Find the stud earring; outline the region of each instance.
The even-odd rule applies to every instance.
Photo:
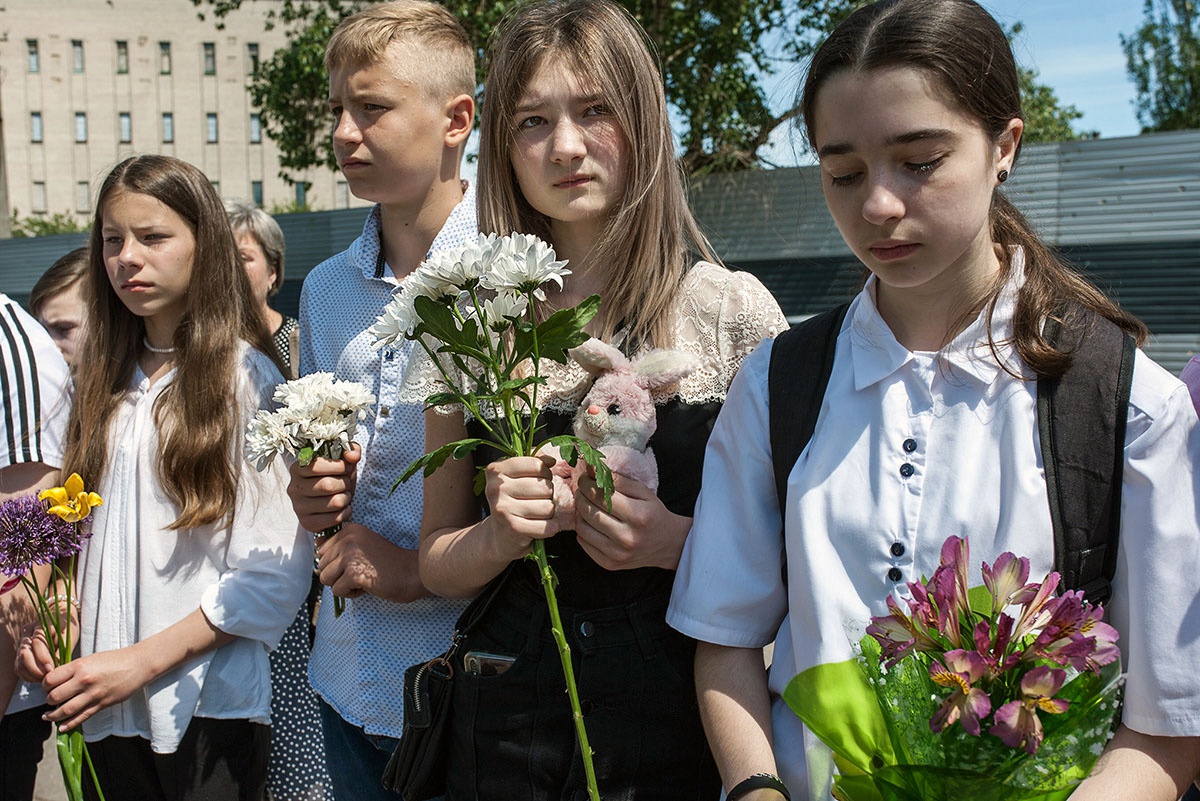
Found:
[[[1000,183],[1004,183],[1008,179],[1009,175],[1009,170],[1003,169],[997,174],[997,178]]]

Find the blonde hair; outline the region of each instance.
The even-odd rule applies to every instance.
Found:
[[[695,255],[718,261],[688,208],[681,170],[677,164],[661,74],[644,31],[625,9],[607,0],[552,0],[522,5],[502,22],[493,35],[481,114],[478,211],[481,231],[501,233],[524,232],[550,239],[550,219],[533,209],[520,192],[512,163],[516,133],[514,114],[529,81],[547,57],[562,61],[585,84],[599,92],[625,137],[627,157],[624,194],[588,258],[589,263],[622,265],[622,269],[609,271],[603,288],[605,329],[597,333],[609,339],[617,325],[626,323],[631,343],[661,346],[670,343],[670,311],[680,282]]]
[[[178,361],[174,379],[155,402],[154,415],[160,438],[157,472],[163,491],[180,510],[172,529],[185,529],[231,519],[237,497],[241,427],[238,408],[236,366],[240,339],[267,354],[284,370],[251,291],[222,202],[207,177],[198,168],[175,158],[147,154],[122,161],[106,176],[96,203],[83,286],[90,330],[79,362],[88,366],[76,375],[77,393],[70,416],[64,471],[83,474],[90,485],[97,485],[108,468],[109,431],[114,413],[129,388],[145,334],[144,321],[126,308],[113,289],[105,271],[102,230],[105,210],[110,200],[121,193],[143,194],[158,200],[186,221],[195,239],[186,309],[173,335]]]
[[[343,20],[334,31],[326,47],[324,62],[327,73],[339,67],[364,67],[381,61],[391,43],[399,42],[420,48],[423,67],[419,83],[428,97],[439,100],[465,94],[473,97],[476,89],[475,50],[465,30],[456,18],[439,4],[425,0],[394,0],[389,2],[371,5]]]

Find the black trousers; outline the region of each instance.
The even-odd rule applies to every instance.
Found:
[[[88,745],[102,791],[108,801],[259,801],[264,798],[270,741],[269,727],[244,720],[226,720],[196,717],[192,720],[177,751],[170,754],[155,754],[148,740],[140,737],[109,737]],[[99,801],[85,768],[85,796],[91,801]]]
[[[699,717],[693,678],[694,642],[669,628],[664,621],[668,595],[616,607],[588,610],[562,609],[564,629],[571,647],[583,714],[594,755],[600,794],[607,801],[716,801],[721,787]],[[460,647],[454,677],[447,799],[451,801],[561,801],[586,797],[584,774],[562,672],[540,590],[511,580],[480,624]],[[515,659],[500,670],[470,672],[462,658],[470,652],[485,652],[493,665]]]
[[[52,724],[40,719],[49,707],[42,706],[5,716],[0,721],[0,801],[32,801],[39,764],[43,754],[44,741],[52,734]]]

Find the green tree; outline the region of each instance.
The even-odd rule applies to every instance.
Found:
[[[780,68],[790,70],[803,61],[823,35],[848,13],[853,0],[621,0],[646,29],[657,49],[680,140],[682,165],[690,174],[768,166],[762,152],[772,133],[798,115],[794,97],[772,105],[763,83]],[[324,45],[339,20],[364,4],[347,0],[284,0],[268,14],[268,24],[285,26],[288,43],[263,63],[248,87],[269,137],[279,146],[284,174],[318,166],[334,167],[328,124],[326,77],[322,66]],[[444,5],[462,21],[473,41],[482,44],[513,2],[479,3],[475,0],[445,0]],[[241,6],[243,0],[192,0],[193,4],[219,19]],[[480,83],[484,66],[480,58]]]
[[[87,232],[90,226],[85,222],[80,222],[76,216],[68,212],[53,213],[48,215],[36,215],[23,218],[19,217],[19,210],[14,208],[11,219],[11,235],[15,238],[35,237],[59,234]]]
[[[1120,36],[1127,62],[1127,70],[1135,85],[1137,93],[1136,107],[1138,119],[1145,132],[1200,128],[1200,12],[1196,0],[1145,0],[1143,23],[1131,37]]]
[[[1062,105],[1052,88],[1037,82],[1038,73],[1030,68],[1018,67],[1018,76],[1022,98],[1022,107],[1026,125],[1022,140],[1026,143],[1056,142],[1098,137],[1098,131],[1080,131],[1072,124],[1084,115],[1073,105]]]

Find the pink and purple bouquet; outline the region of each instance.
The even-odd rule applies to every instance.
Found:
[[[873,617],[852,661],[809,668],[790,683],[783,697],[809,728],[832,752],[838,774],[833,780],[832,796],[843,801],[946,801],[970,797],[972,801],[1065,800],[1088,774],[1111,734],[1122,688],[1116,630],[1102,620],[1104,610],[1085,601],[1081,591],[1057,593],[1060,577],[1052,571],[1042,582],[1029,582],[1029,559],[1004,552],[992,564],[982,563],[983,587],[967,588],[969,553],[966,539],[950,536],[942,546],[940,564],[930,579],[908,584],[907,612],[892,596],[887,599],[888,615]]]

